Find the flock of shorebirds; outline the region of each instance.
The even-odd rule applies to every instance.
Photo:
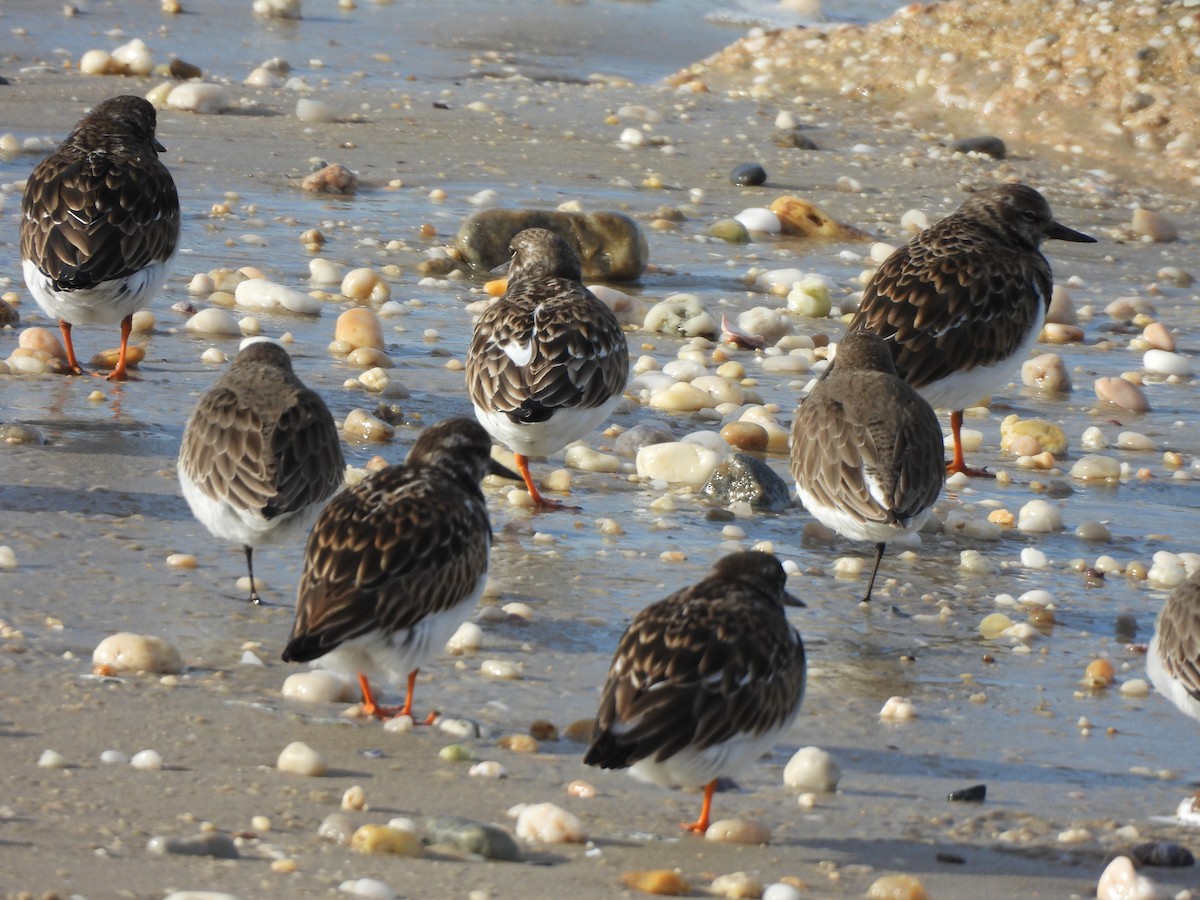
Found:
[[[532,228],[514,235],[506,291],[478,318],[465,362],[467,388],[478,422],[454,417],[424,429],[406,458],[343,490],[344,464],[337,427],[324,401],[299,380],[282,345],[252,338],[196,406],[186,425],[177,468],[182,491],[195,516],[216,538],[243,545],[255,603],[254,547],[307,533],[293,627],[282,659],[313,663],[359,679],[366,713],[380,717],[412,715],[415,675],[472,612],[484,587],[492,536],[481,480],[490,473],[523,480],[537,509],[563,508],[563,503],[539,494],[526,458],[553,453],[601,425],[623,394],[629,369],[627,340],[613,313],[584,286],[576,252],[562,236]],[[1005,184],[972,194],[956,212],[912,238],[879,266],[829,366],[795,412],[789,466],[802,503],[815,518],[848,539],[875,544],[875,561],[863,600],[869,601],[886,542],[922,527],[950,472],[984,475],[965,466],[959,436],[962,410],[1006,382],[1037,340],[1051,299],[1052,270],[1038,248],[1044,239],[1090,242],[1095,239],[1057,223],[1041,193],[1021,184]],[[806,668],[802,638],[785,616],[785,605],[804,605],[787,593],[785,571],[774,555],[750,551],[726,555],[705,578],[640,611],[622,636],[607,676],[585,764],[628,769],[640,779],[666,785],[705,787],[702,812],[687,829],[706,830],[716,781],[755,759],[789,728],[802,703]],[[178,246],[180,211],[174,182],[158,156],[155,109],[141,97],[119,96],[96,105],[27,180],[19,239],[25,280],[40,308],[59,321],[71,372],[82,373],[72,346],[72,325],[121,322],[121,352],[111,379],[124,380],[131,315],[150,301],[167,278]],[[1200,580],[1193,576],[1164,605],[1148,655],[1148,670],[1159,691],[1200,719]],[[367,679],[372,673],[408,687],[402,707],[380,706]],[[954,456],[948,464],[934,406],[951,410]],[[493,439],[513,450],[517,474],[492,459]]]

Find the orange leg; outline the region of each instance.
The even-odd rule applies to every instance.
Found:
[[[954,445],[954,452],[953,459],[946,467],[947,475],[961,472],[969,477],[977,477],[994,478],[995,476],[983,468],[971,468],[966,465],[962,448],[961,432],[963,416],[961,410],[951,411],[950,421]]]
[[[527,457],[518,453],[514,453],[514,459],[518,472],[522,477],[535,506],[542,509],[578,510],[579,507],[571,506],[556,500],[548,498],[542,496],[534,483],[528,466]]]
[[[709,827],[712,798],[718,781],[714,779],[705,786],[702,809],[697,820],[691,823],[683,823],[680,827],[689,832],[703,835]]]
[[[132,315],[125,317],[121,322],[121,339],[119,355],[117,365],[107,377],[109,381],[125,381],[128,377],[126,368],[128,341],[132,326]]]
[[[363,698],[362,708],[365,715],[381,719],[388,719],[403,715],[411,715],[412,701],[415,684],[419,669],[409,673],[405,705],[398,707],[391,707],[381,706],[376,702],[365,674],[359,672],[358,679]],[[427,718],[418,724],[431,725],[436,720],[437,712],[433,710]]]
[[[60,330],[63,337],[69,372],[74,375],[80,375],[85,373],[79,364],[75,355],[71,334],[72,324],[60,318],[59,323]]]

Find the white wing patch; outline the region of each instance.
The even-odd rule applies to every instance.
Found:
[[[522,368],[528,366],[532,359],[534,348],[533,341],[522,344],[514,340],[504,344],[500,348],[511,361],[515,365]]]

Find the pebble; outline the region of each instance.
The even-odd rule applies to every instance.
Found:
[[[1120,461],[1116,458],[1094,454],[1088,454],[1078,459],[1072,466],[1070,473],[1071,477],[1081,481],[1104,482],[1115,483],[1119,481],[1121,470]]]
[[[527,804],[518,811],[515,829],[517,837],[528,843],[550,844],[567,843],[582,843],[588,838],[579,818],[573,814],[552,803]]]
[[[496,779],[507,777],[507,770],[502,764],[497,761],[491,760],[486,760],[474,764],[468,769],[468,776]]]
[[[351,440],[378,442],[387,442],[393,439],[395,432],[394,427],[375,416],[361,409],[354,409],[348,413],[342,427],[343,434]]]
[[[479,651],[483,645],[483,632],[479,625],[473,622],[463,622],[446,643],[446,651],[451,655],[461,655]]]
[[[746,819],[723,819],[712,822],[706,831],[704,836],[706,840],[715,842],[750,845],[766,845],[770,843],[771,831],[767,826],[757,821]]]
[[[269,18],[298,19],[302,18],[301,9],[301,0],[253,0],[252,9],[256,15]]]
[[[293,673],[286,678],[280,691],[284,698],[311,703],[329,703],[353,700],[354,696],[350,684],[332,672],[325,670],[316,669],[309,671]]]
[[[321,840],[347,847],[354,832],[354,826],[350,818],[343,813],[332,813],[325,818],[318,827],[317,832],[318,836]]]
[[[1008,150],[1002,138],[990,135],[955,139],[949,145],[949,149],[954,152],[965,153],[977,153],[997,159],[1005,159]]]
[[[439,749],[438,757],[443,761],[450,762],[469,762],[474,760],[474,752],[467,746],[460,744],[450,744]]]
[[[516,862],[521,860],[522,854],[519,846],[510,833],[501,827],[458,817],[438,817],[428,819],[425,824],[426,837],[429,843],[450,845],[460,851],[495,860]]]
[[[653,305],[647,312],[642,324],[642,329],[652,333],[662,333],[678,335],[685,337],[716,337],[719,332],[718,325],[711,315],[704,307],[700,298],[694,294],[683,293],[673,295]]]
[[[322,777],[328,774],[329,769],[326,761],[318,752],[303,742],[296,741],[287,745],[280,754],[277,760],[276,767],[278,771],[313,777]]]
[[[733,184],[741,186],[758,186],[764,184],[768,177],[765,169],[761,164],[751,162],[738,165],[730,173],[730,180]]]
[[[95,649],[92,656],[93,670],[99,674],[140,673],[173,674],[182,671],[183,666],[181,657],[177,649],[165,639],[155,635],[141,635],[123,632],[105,637]]]
[[[1017,527],[1020,531],[1028,533],[1049,533],[1058,532],[1063,529],[1062,511],[1057,507],[1043,500],[1035,499],[1023,505],[1018,515]]]
[[[1043,341],[1053,344],[1060,344],[1078,343],[1082,341],[1085,335],[1084,329],[1076,325],[1050,322],[1044,325],[1040,336]]]
[[[751,242],[750,229],[738,219],[732,217],[719,219],[710,225],[707,232],[710,236],[731,244],[746,244]]]
[[[67,768],[69,764],[64,756],[56,751],[51,749],[45,749],[39,757],[36,765],[41,768],[52,769],[63,769]]]
[[[353,349],[370,348],[383,351],[385,344],[382,326],[378,316],[372,309],[365,307],[353,307],[340,314],[335,325],[334,340],[343,342]]]
[[[512,660],[496,659],[484,659],[480,666],[480,672],[486,678],[494,680],[522,680],[522,675],[520,666]]]
[[[737,453],[717,463],[710,477],[703,486],[702,492],[716,504],[725,507],[738,503],[748,503],[753,509],[767,511],[784,511],[792,506],[791,487],[764,461],[755,457]]]
[[[240,335],[240,328],[236,319],[226,311],[215,307],[209,307],[198,312],[187,320],[184,327],[188,333],[222,336],[233,336]]]
[[[886,701],[879,714],[880,718],[896,721],[903,721],[915,718],[917,714],[915,705],[909,698],[898,696],[893,696]]]
[[[607,473],[615,473],[619,471],[621,466],[620,459],[614,455],[599,452],[582,444],[576,444],[567,449],[565,456],[565,463],[567,467],[581,471]]]
[[[789,760],[784,769],[783,777],[785,785],[794,790],[830,793],[835,792],[840,781],[840,767],[829,752],[818,747],[811,746],[798,749]]]
[[[1045,353],[1026,360],[1021,366],[1021,376],[1023,385],[1051,394],[1065,394],[1072,390],[1071,378],[1061,357],[1055,353]]]
[[[373,269],[364,267],[351,270],[341,279],[340,293],[347,298],[362,302],[368,301],[381,304],[390,298],[390,286],[380,273]],[[382,340],[378,346],[383,347]],[[369,344],[359,346],[374,346]]]
[[[877,878],[871,885],[866,894],[867,900],[928,900],[929,896],[921,881],[915,876],[907,874],[889,874]]]
[[[763,886],[761,880],[750,873],[740,871],[719,876],[712,881],[709,890],[713,895],[734,900],[759,900],[763,892]]]
[[[9,545],[0,545],[0,570],[12,570],[18,568],[18,561],[14,550]]]
[[[760,425],[750,422],[737,421],[728,423],[721,428],[720,435],[731,446],[743,451],[754,452],[762,452],[767,450],[769,442],[768,432]]]
[[[384,825],[370,823],[360,826],[353,834],[350,841],[351,849],[364,854],[383,854],[419,858],[424,854],[421,838],[412,831]]]
[[[20,334],[18,340],[18,347],[43,352],[54,358],[65,361],[66,357],[65,348],[55,333],[49,329],[35,326],[24,329]]]
[[[803,198],[785,195],[778,198],[771,203],[769,209],[779,217],[782,232],[791,236],[811,239],[818,238],[842,241],[858,241],[869,240],[871,236],[861,229],[842,223],[818,206]]]
[[[1096,900],[1163,900],[1166,896],[1152,879],[1137,872],[1131,859],[1126,856],[1118,856],[1109,863],[1100,876],[1096,891]]]
[[[1144,413],[1150,411],[1150,404],[1141,388],[1120,377],[1109,376],[1096,379],[1094,389],[1098,399],[1129,411],[1139,413]]]
[[[1036,455],[1044,450],[1056,456],[1063,456],[1068,450],[1068,440],[1062,428],[1056,424],[1043,419],[1021,419],[1015,415],[1009,415],[1003,419],[1000,426],[1001,438],[1001,449],[1020,455]]]
[[[201,82],[189,82],[172,87],[166,99],[166,105],[173,109],[201,114],[219,114],[229,107],[229,99],[226,91],[221,85]]]
[[[101,753],[99,758],[102,765],[125,765],[129,763],[130,759],[127,755],[117,750],[106,750]]]
[[[1157,449],[1156,445],[1153,439],[1144,434],[1137,432],[1123,431],[1118,434],[1117,441],[1117,448],[1125,450],[1138,452],[1153,451]]]
[[[820,275],[807,275],[793,285],[787,296],[788,309],[800,315],[812,318],[823,318],[829,315],[832,309],[832,300],[829,282]]]
[[[1138,865],[1169,868],[1190,867],[1195,864],[1195,857],[1189,849],[1173,842],[1167,841],[1150,841],[1137,844],[1130,848],[1130,856]]]
[[[757,232],[771,234],[777,234],[781,232],[782,226],[778,216],[768,209],[760,207],[751,207],[742,211],[735,216],[736,221],[741,222],[749,232]]]
[[[1143,356],[1143,367],[1148,373],[1156,375],[1184,377],[1191,377],[1194,371],[1190,360],[1183,354],[1160,349],[1150,349]]]
[[[692,442],[674,442],[647,446],[640,449],[636,457],[636,471],[640,479],[688,485],[698,489],[708,482],[720,461],[717,452]]]
[[[1131,223],[1131,227],[1135,234],[1154,243],[1164,243],[1176,241],[1179,236],[1178,228],[1173,221],[1166,216],[1156,211],[1139,207],[1134,210]]]
[[[235,302],[242,308],[261,310],[273,310],[281,308],[294,313],[306,315],[319,315],[321,310],[321,302],[310,295],[264,279],[252,278],[239,283],[235,290]]]
[[[497,740],[497,746],[515,753],[536,753],[539,748],[538,740],[530,734],[518,733],[505,735]]]
[[[804,895],[800,889],[791,884],[784,882],[777,882],[767,886],[762,893],[762,900],[804,900]]]
[[[334,163],[325,166],[305,176],[300,183],[301,189],[308,192],[338,195],[350,195],[355,193],[357,188],[357,176],[352,170],[341,164]]]
[[[333,123],[337,118],[337,111],[333,104],[323,100],[310,98],[300,98],[297,102],[295,110],[296,117],[302,122],[313,124],[324,124]]]
[[[169,838],[161,836],[154,836],[147,842],[147,852],[158,855],[171,855],[202,856],[223,859],[240,859],[240,854],[231,835],[213,831],[183,838]]]
[[[1174,588],[1183,583],[1187,576],[1186,566],[1180,556],[1170,552],[1161,550],[1154,553],[1152,563],[1147,573],[1146,580],[1149,585],[1154,588],[1169,590]]]
[[[141,770],[160,770],[164,768],[164,762],[160,754],[156,751],[150,749],[137,752],[130,760],[130,764],[133,768]]]
[[[360,897],[369,898],[373,900],[395,900],[397,894],[384,882],[369,878],[360,878],[341,882],[338,886],[338,892]]]
[[[353,785],[344,791],[341,801],[341,809],[344,811],[361,811],[366,809],[366,798],[364,789],[359,785]]]
[[[459,229],[453,244],[464,261],[473,268],[490,271],[509,259],[511,237],[528,227],[544,227],[559,234],[577,249],[585,279],[600,281],[629,281],[638,279],[645,272],[649,259],[649,249],[646,239],[633,219],[621,213],[600,211],[591,213],[523,209],[484,209],[471,215]]]
[[[623,871],[621,881],[625,886],[643,893],[654,895],[677,896],[692,894],[691,884],[677,871],[670,869]]]

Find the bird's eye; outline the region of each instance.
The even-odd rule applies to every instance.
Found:
[[[1021,215],[1028,221],[1033,222],[1037,219],[1036,213],[1032,210],[1024,210]]]

